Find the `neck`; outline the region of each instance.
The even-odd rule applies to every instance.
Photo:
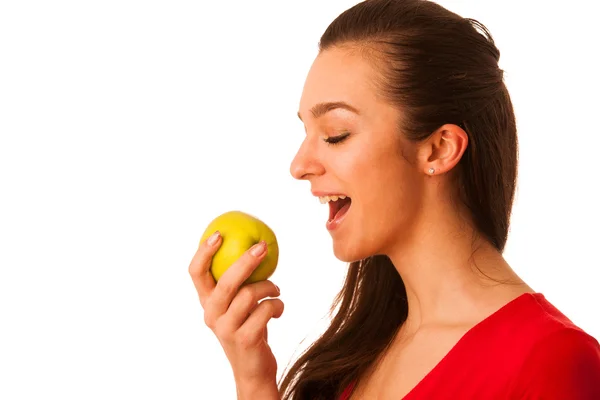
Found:
[[[415,239],[398,243],[387,253],[403,280],[406,288],[409,309],[408,318],[405,325],[407,330],[414,331],[425,325],[452,325],[471,324],[481,319],[518,295],[531,290],[517,276],[503,258],[502,254],[487,241],[475,235],[474,229],[451,208],[438,207],[437,210],[427,209],[427,220],[420,221],[410,237]]]

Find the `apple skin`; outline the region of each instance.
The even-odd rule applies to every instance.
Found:
[[[263,240],[267,243],[267,254],[263,260],[243,284],[254,283],[268,279],[274,272],[278,264],[279,248],[275,234],[263,221],[249,214],[239,211],[229,211],[215,218],[208,226],[202,236],[201,243],[218,230],[222,237],[222,242],[220,247],[212,258],[211,273],[217,282],[226,270],[246,251],[255,244]]]

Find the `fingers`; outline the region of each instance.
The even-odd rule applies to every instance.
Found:
[[[241,288],[238,293],[232,301],[226,313],[223,317],[223,322],[229,330],[237,330],[246,320],[249,316],[258,306],[260,301],[267,297],[275,297],[279,296],[280,292],[276,285],[267,280],[247,285]]]
[[[211,313],[217,315],[221,315],[225,313],[236,295],[239,288],[243,283],[252,273],[264,258],[267,252],[266,242],[262,241],[252,247],[247,251],[223,273],[210,298],[211,308]]]
[[[239,343],[243,348],[250,348],[259,344],[266,336],[266,326],[271,318],[279,318],[282,314],[284,310],[284,303],[279,299],[268,299],[262,301],[251,314],[238,331]]]
[[[188,270],[199,296],[201,304],[204,306],[206,300],[213,291],[216,285],[215,281],[210,271],[211,262],[213,256],[221,245],[222,241],[221,235],[217,231],[200,245],[189,266]]]

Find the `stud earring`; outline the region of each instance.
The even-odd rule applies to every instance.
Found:
[[[429,174],[434,174],[435,170],[434,168],[431,168],[428,170]]]

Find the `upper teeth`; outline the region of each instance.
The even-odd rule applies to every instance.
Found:
[[[323,204],[327,203],[331,201],[336,201],[339,199],[344,199],[348,196],[342,195],[338,195],[340,196],[319,196],[319,201],[320,199],[321,204]]]

